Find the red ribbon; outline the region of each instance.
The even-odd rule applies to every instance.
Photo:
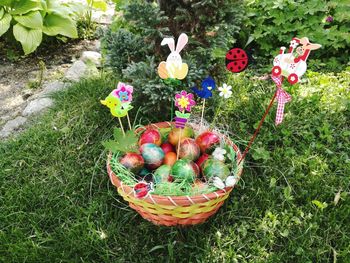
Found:
[[[276,115],[275,124],[278,125],[283,121],[284,113],[284,108],[285,104],[291,101],[291,95],[282,89],[282,77],[280,74],[277,78],[276,76],[271,76],[273,81],[276,83],[277,89],[276,93],[278,105],[277,106],[277,110]]]

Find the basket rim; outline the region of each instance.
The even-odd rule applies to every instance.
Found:
[[[107,171],[111,181],[113,185],[120,189],[129,196],[130,195],[137,199],[141,199],[150,203],[173,203],[177,204],[178,202],[183,203],[187,203],[190,205],[197,203],[203,203],[221,197],[229,192],[231,192],[234,187],[226,187],[223,189],[219,189],[213,192],[209,193],[190,196],[171,196],[159,195],[150,193],[146,196],[142,198],[137,198],[134,193],[133,188],[123,183],[119,177],[114,172],[111,166],[110,162],[113,154],[109,152],[107,160]],[[237,145],[230,140],[224,135],[225,140],[231,145],[236,153],[237,157],[237,166],[239,163],[240,167],[237,174],[240,180],[243,168],[244,159],[240,161],[242,155]],[[172,126],[175,122],[157,122],[159,123],[153,123],[139,128],[134,131],[138,133],[150,127],[157,128],[167,128]]]

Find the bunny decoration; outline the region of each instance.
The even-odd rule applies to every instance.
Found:
[[[166,79],[170,78],[182,80],[187,76],[188,70],[188,65],[182,62],[182,59],[180,55],[180,52],[188,42],[188,36],[183,32],[178,39],[177,45],[175,50],[175,42],[174,38],[164,38],[161,43],[161,45],[168,45],[171,52],[167,58],[166,62],[164,61],[161,62],[158,67],[158,73],[161,79]]]
[[[273,64],[274,66],[272,70],[272,75],[276,77],[282,75],[288,78],[288,82],[293,85],[298,82],[301,76],[306,72],[307,66],[306,62],[311,50],[319,49],[322,45],[310,43],[307,37],[300,38],[302,39],[297,38],[293,38],[290,43],[290,47],[289,48],[288,53],[285,54],[284,52],[286,48],[281,46],[280,50],[279,55],[275,57]],[[293,53],[295,49],[298,56],[296,58]]]

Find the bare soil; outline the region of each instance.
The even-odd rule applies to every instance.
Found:
[[[44,70],[43,83],[48,82],[61,78],[66,70],[75,60],[79,58],[83,51],[88,50],[95,50],[98,40],[81,40],[79,41],[74,41],[64,44],[58,43],[54,45],[50,44],[50,48],[41,48],[34,54],[28,57],[10,59],[4,47],[4,43],[0,43],[0,128],[9,120],[19,115],[26,105],[28,100],[32,96],[41,91],[42,87],[34,88],[30,88],[30,83],[39,79],[40,68],[39,61],[44,61],[46,69]]]

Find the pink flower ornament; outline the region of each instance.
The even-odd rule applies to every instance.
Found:
[[[175,95],[175,106],[178,107],[181,112],[185,111],[185,110],[189,112],[191,111],[191,107],[192,107],[196,104],[194,100],[193,99],[193,94],[191,93],[187,93],[187,92],[183,90],[178,94]]]
[[[124,83],[120,82],[119,82],[116,89],[112,91],[112,95],[118,98],[119,98],[122,103],[129,102],[133,101],[132,100],[133,87]]]

